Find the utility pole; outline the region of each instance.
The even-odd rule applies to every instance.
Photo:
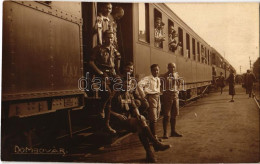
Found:
[[[252,67],[251,66],[251,60],[249,55],[249,57],[250,69],[250,71]]]

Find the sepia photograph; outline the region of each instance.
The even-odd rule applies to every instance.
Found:
[[[260,163],[260,127],[259,83],[260,79],[259,34],[259,2],[167,2],[163,3],[130,1],[123,2],[109,1],[8,1],[2,1],[2,40],[1,93],[1,161],[24,162],[115,163]]]

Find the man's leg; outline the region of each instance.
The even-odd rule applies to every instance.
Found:
[[[176,118],[178,114],[179,116],[179,99],[174,99],[173,102],[171,110],[171,120],[170,118],[171,126],[171,137],[182,137],[182,135],[176,132]]]
[[[167,130],[170,117],[170,113],[172,105],[172,103],[171,99],[167,93],[163,93],[166,95],[163,95],[163,100],[162,98],[163,102],[163,132],[164,130],[163,134],[163,138],[165,139],[168,139],[168,135]]]
[[[171,145],[164,145],[159,142],[158,141],[153,135],[150,130],[147,124],[146,125],[146,120],[144,116],[141,115],[139,118],[133,118],[126,120],[127,122],[127,129],[128,129],[133,132],[136,132],[137,130],[139,137],[140,141],[142,144],[146,152],[146,162],[152,163],[156,162],[156,159],[152,150],[151,149],[149,142],[149,140],[153,142],[154,148],[157,151],[162,151],[167,149],[171,147]]]
[[[145,135],[139,133],[139,137],[140,141],[142,144],[146,152],[146,162],[151,163],[155,163],[156,161],[154,154],[151,149],[150,146],[148,138],[144,136]]]
[[[159,95],[148,95],[149,108],[148,111],[149,124],[151,131],[155,138],[156,137],[157,139],[156,130],[156,125],[158,114],[158,107]]]
[[[153,144],[154,150],[157,151],[162,151],[167,149],[171,147],[171,145],[165,145],[159,142],[154,136],[151,131],[149,127],[147,126],[145,117],[143,116],[142,115],[139,119],[135,118],[128,119],[129,130],[130,129],[134,132],[138,132],[140,140],[142,143],[147,153],[147,157],[151,157],[148,155],[152,155],[150,153],[150,144],[148,148],[147,144],[147,140],[149,145],[149,139]]]
[[[101,97],[102,101],[102,107],[103,107],[101,112],[104,113],[105,113],[105,130],[109,132],[109,133],[113,133],[113,134],[117,132],[113,129],[111,127],[109,123],[110,122],[110,118],[111,104],[111,100],[113,96],[113,95],[109,87],[107,85],[107,89],[106,91],[102,91]]]
[[[249,89],[249,97],[253,96],[252,95],[252,90],[253,88],[250,84]]]

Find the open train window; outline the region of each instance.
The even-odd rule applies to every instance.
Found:
[[[196,60],[196,54],[195,51],[196,53],[195,46],[196,48],[195,44],[195,40],[196,39],[192,38],[192,49],[193,59]]]
[[[139,40],[145,42],[150,43],[149,26],[149,4],[147,3],[139,3],[138,8],[139,6],[139,34],[138,36]]]
[[[181,45],[183,44],[183,30],[180,27],[178,28],[179,41],[181,43]],[[182,47],[182,50],[181,50],[181,55],[184,55],[184,51]],[[182,46],[183,47],[183,46]]]
[[[205,47],[204,62],[206,65],[207,63],[207,48]]]
[[[163,41],[165,40],[164,31],[164,25],[165,25],[162,21],[162,13],[160,12],[156,9],[154,9],[154,43],[155,47],[162,48],[163,48]]]
[[[199,63],[200,61],[200,44],[201,43],[197,42],[197,48],[198,58]]]
[[[205,57],[205,50],[203,45],[201,45],[201,63],[204,63]]]
[[[190,57],[190,36],[187,32],[186,35],[186,45],[188,56],[189,59]]]
[[[168,20],[168,27],[173,26],[174,26],[174,22],[169,19]]]
[[[210,65],[210,51],[208,49],[208,65]]]
[[[168,19],[168,43],[169,49],[171,52],[175,52],[176,49],[177,51],[178,43],[178,36],[176,31],[174,27],[174,22]]]

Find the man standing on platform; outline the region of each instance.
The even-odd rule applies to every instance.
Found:
[[[178,96],[179,92],[178,89],[180,85],[180,82],[178,73],[176,71],[176,67],[175,63],[169,63],[168,66],[168,71],[160,78],[165,81],[164,86],[165,91],[163,93],[162,99],[163,109],[162,107],[163,113],[163,128],[164,132],[163,137],[164,139],[168,139],[168,135],[167,130],[169,120],[170,120],[171,126],[171,137],[182,137],[182,135],[176,132],[175,125],[176,127],[176,116],[179,115],[179,100]]]
[[[254,74],[249,71],[251,70],[247,70],[247,72],[245,76],[245,82],[246,90],[246,94],[249,94],[249,99],[251,97],[253,88],[253,84],[256,80],[256,78]]]
[[[160,78],[158,77],[159,75],[159,66],[158,64],[154,64],[150,66],[151,72],[152,75],[144,77],[144,78],[139,81],[138,86],[138,90],[140,95],[143,102],[147,102],[149,103],[148,114],[149,125],[152,133],[157,139],[156,130],[156,125],[155,127],[158,118],[159,118],[161,106],[160,101]]]

